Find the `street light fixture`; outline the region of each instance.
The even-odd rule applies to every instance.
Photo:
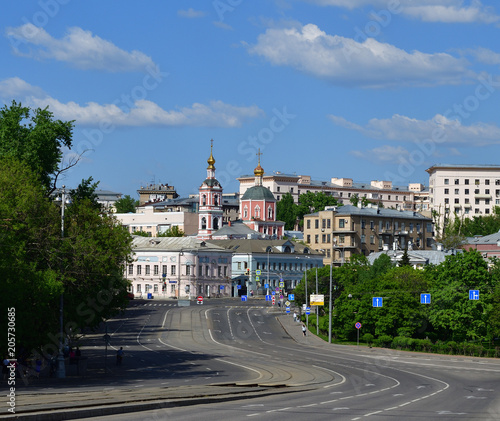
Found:
[[[63,340],[64,336],[63,321],[64,299],[64,294],[65,293],[61,292],[60,299],[60,330],[59,347],[59,351],[57,359],[57,369],[56,374],[57,378],[65,378],[66,373],[65,370],[65,361],[63,351]],[[61,196],[58,196],[55,201],[61,203],[61,239],[64,239],[64,217],[65,205],[71,203],[70,199],[66,196],[66,192],[65,185],[62,185]]]

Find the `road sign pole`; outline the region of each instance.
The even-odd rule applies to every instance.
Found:
[[[361,329],[357,329],[357,346],[359,346],[359,330]]]

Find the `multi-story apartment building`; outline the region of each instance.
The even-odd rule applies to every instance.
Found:
[[[332,264],[338,265],[348,261],[354,253],[366,255],[383,250],[385,245],[395,249],[430,249],[433,242],[433,228],[432,219],[425,217],[415,211],[406,211],[373,207],[356,207],[349,205],[338,207],[331,207],[304,217],[304,241],[313,249],[324,253],[324,265]]]
[[[333,178],[329,181],[319,181],[313,180],[307,175],[284,174],[280,172],[266,173],[262,175],[262,185],[272,192],[278,202],[284,194],[290,193],[297,204],[300,194],[310,192],[323,192],[336,198],[342,204],[349,204],[352,196],[356,195],[360,198],[364,198],[371,202],[387,208],[410,210],[428,210],[428,191],[421,183],[412,183],[407,186],[393,186],[391,181],[372,181],[368,183],[356,183],[350,178]],[[245,175],[238,178],[240,185],[240,196],[244,196],[245,191],[254,185],[254,176]]]
[[[495,206],[500,206],[500,166],[492,165],[435,165],[426,170],[429,174],[429,186],[431,202],[431,207],[434,212],[439,231],[443,228],[445,219],[450,220],[455,217],[469,217],[492,214]]]
[[[147,203],[159,202],[164,201],[168,199],[174,199],[178,197],[178,195],[174,187],[167,184],[150,184],[142,187],[137,191],[139,195],[139,205],[143,205]]]

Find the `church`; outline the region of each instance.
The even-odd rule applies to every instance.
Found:
[[[210,155],[208,159],[207,176],[199,188],[199,225],[197,238],[201,240],[242,239],[282,239],[284,232],[284,222],[276,220],[277,202],[272,192],[267,188],[263,187],[262,182],[264,171],[260,163],[260,149],[258,153],[258,165],[254,170],[255,184],[245,192],[240,201],[240,221],[234,222],[222,227],[223,213],[221,201],[223,192],[222,187],[215,176],[215,160],[213,156],[213,141],[212,139]]]

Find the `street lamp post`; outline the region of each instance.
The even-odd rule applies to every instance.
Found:
[[[60,330],[59,347],[59,351],[57,359],[57,369],[56,374],[57,378],[65,378],[65,361],[63,351],[64,334],[63,323],[64,297],[64,294],[65,293],[61,292],[60,299]],[[61,196],[56,199],[56,201],[61,201],[61,238],[64,239],[64,218],[65,204],[71,202],[66,197],[65,185],[62,185]]]

